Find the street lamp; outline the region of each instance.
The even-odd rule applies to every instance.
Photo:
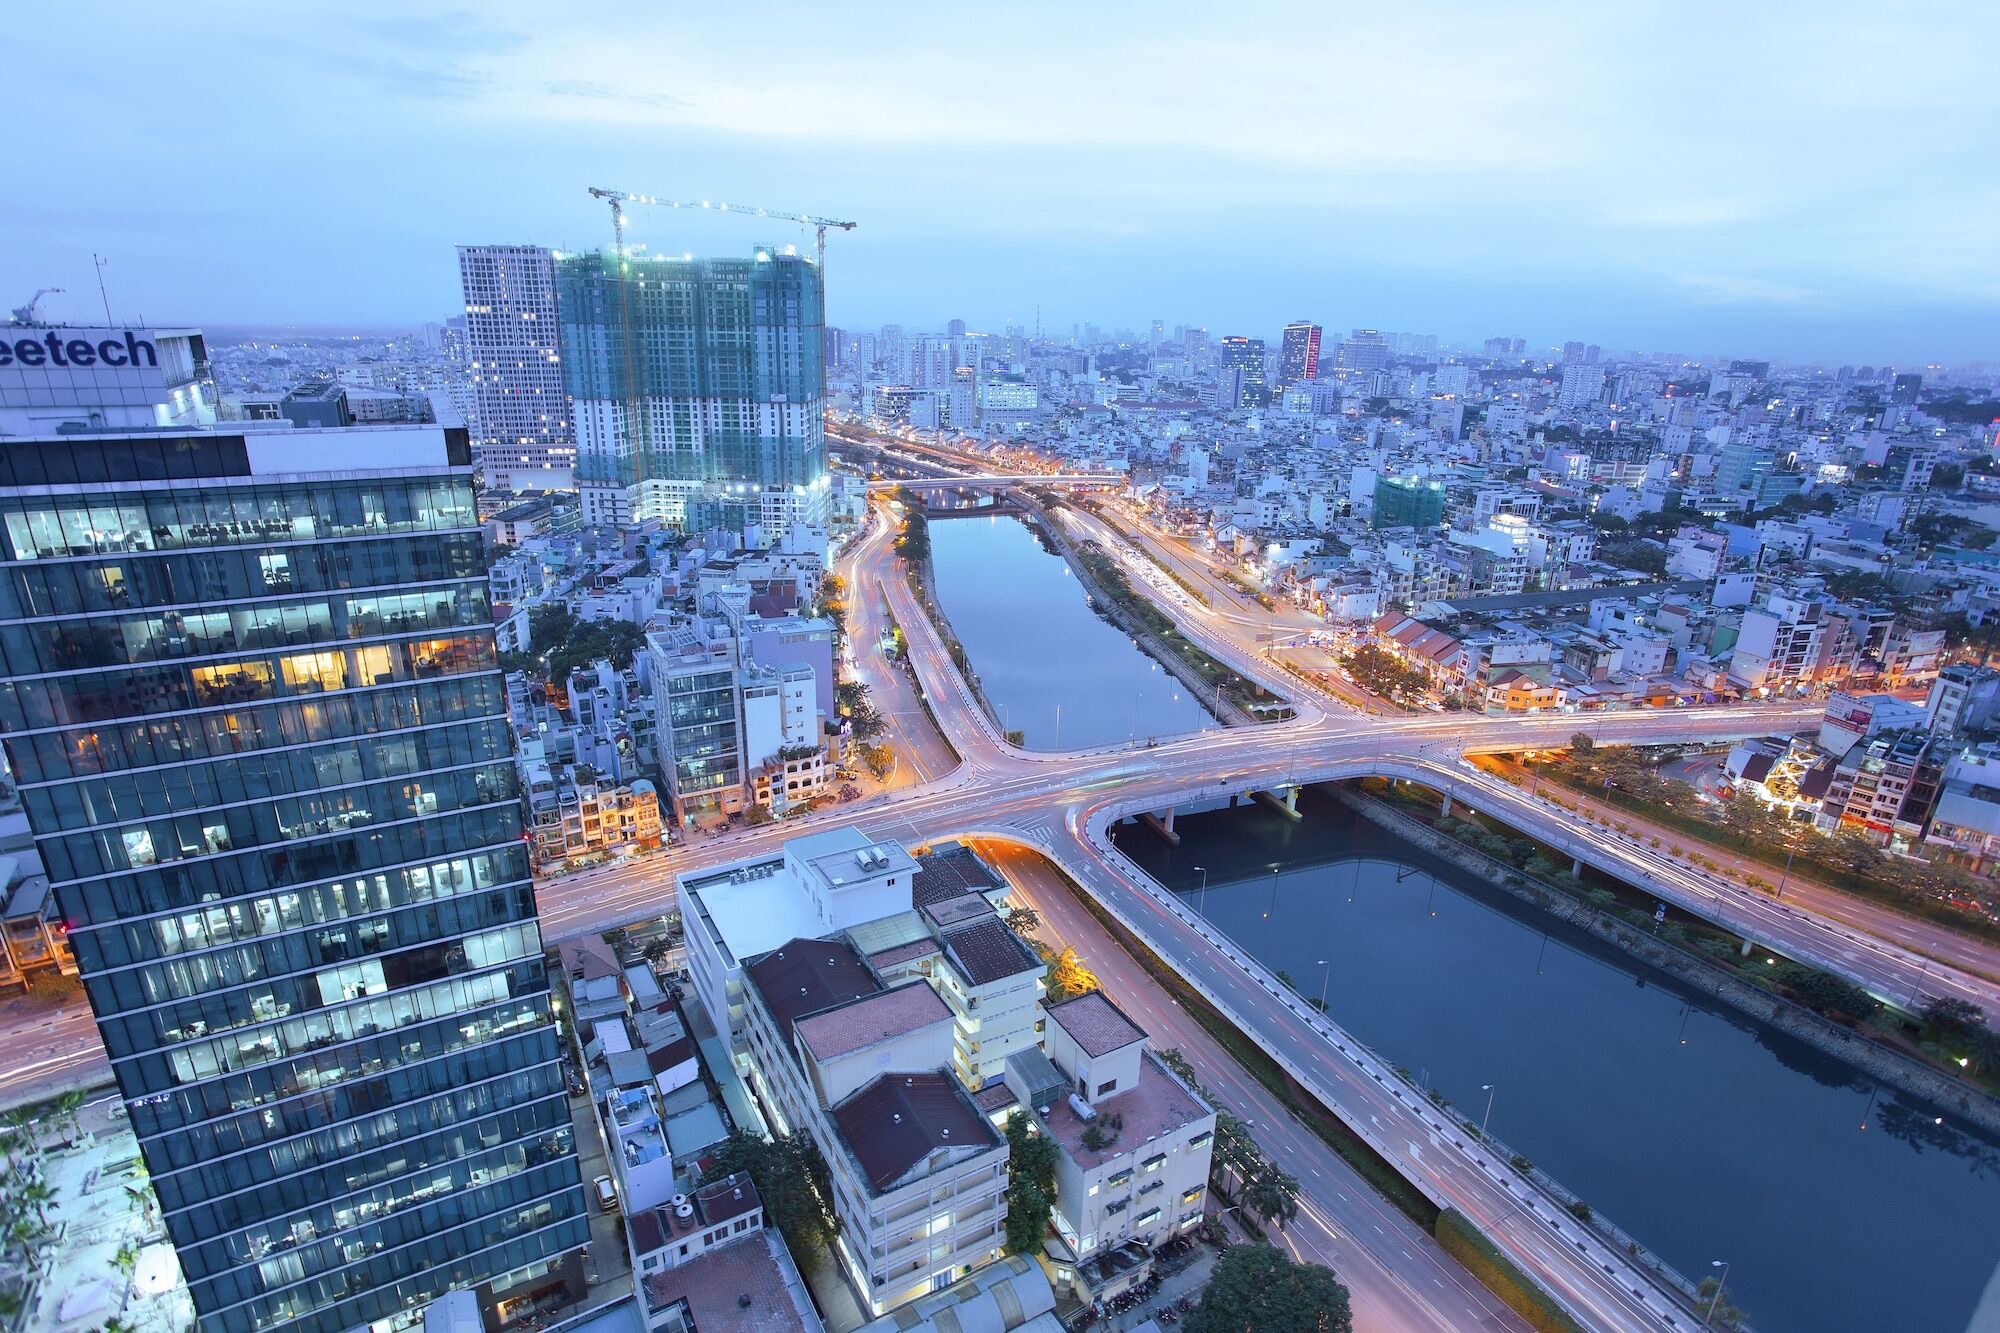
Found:
[[[1774,896],[1774,902],[1781,902],[1783,892],[1790,875],[1797,848],[1795,844],[1788,851],[1786,864]]]
[[[1198,903],[1198,914],[1205,918],[1205,895],[1208,878],[1207,868],[1202,866],[1192,867],[1199,871],[1202,877],[1200,887]]]
[[[1722,1270],[1718,1280],[1718,1284],[1709,1308],[1704,1320],[1704,1328],[1710,1325],[1721,1300],[1726,1283],[1730,1266],[1728,1262],[1717,1260],[1711,1262],[1711,1266]]]
[[[1330,959],[1318,960],[1323,968],[1323,976],[1322,991],[1319,1001],[1319,1008],[1322,1014],[1326,1013],[1327,1003],[1326,999],[1330,980]]]
[[[1489,1095],[1484,1114],[1482,1118],[1480,1133],[1482,1140],[1487,1137],[1487,1127],[1490,1121],[1490,1117],[1496,1092],[1496,1085],[1482,1085],[1482,1090],[1488,1091]]]

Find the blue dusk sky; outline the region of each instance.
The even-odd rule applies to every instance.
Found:
[[[1574,337],[1618,348],[1914,364],[2000,358],[2000,5],[1687,3],[1163,4],[514,4],[132,4],[85,1],[13,7],[0,46],[11,126],[0,138],[0,309],[53,285],[52,315],[102,319],[90,255],[102,253],[115,317],[204,326],[407,327],[458,306],[455,243],[529,242],[574,249],[607,244],[609,220],[587,185],[853,217],[861,227],[829,242],[830,320],[853,327],[1033,324],[1144,328],[1152,318],[1271,338],[1292,318],[1477,339],[1518,333],[1540,348]],[[756,242],[811,242],[797,226],[634,209],[631,238],[662,252],[746,251]]]

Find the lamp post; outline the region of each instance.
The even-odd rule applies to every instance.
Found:
[[[1490,1093],[1482,1119],[1480,1130],[1480,1135],[1483,1141],[1487,1135],[1487,1127],[1490,1121],[1490,1117],[1496,1092],[1496,1085],[1482,1085],[1482,1089]]]
[[[1192,867],[1199,871],[1202,875],[1200,886],[1198,902],[1198,914],[1205,918],[1205,896],[1208,874],[1206,867],[1200,866]]]
[[[1330,980],[1330,959],[1318,960],[1323,968],[1323,976],[1322,991],[1319,1000],[1319,1009],[1323,1015],[1326,1011],[1327,1003],[1326,999]]]
[[[1711,1266],[1722,1269],[1711,1304],[1704,1318],[1704,1328],[1709,1326],[1720,1303],[1726,1283],[1730,1266],[1727,1261],[1711,1261]]]
[[[1774,896],[1774,902],[1781,902],[1784,889],[1788,880],[1796,853],[1796,845],[1788,850],[1787,860]]]

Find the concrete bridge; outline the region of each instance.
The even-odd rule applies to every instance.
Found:
[[[1020,485],[1045,486],[1055,488],[1092,488],[1123,487],[1130,480],[1125,475],[1112,473],[1095,474],[1064,473],[1060,474],[995,474],[961,475],[870,481],[867,485],[870,491],[893,491],[903,487],[917,492],[957,489],[1005,489]]]

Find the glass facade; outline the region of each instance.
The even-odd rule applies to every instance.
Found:
[[[577,406],[578,480],[620,487],[655,480],[770,488],[813,487],[827,472],[822,416],[823,295],[819,270],[803,257],[762,252],[745,259],[614,258],[601,253],[566,256],[557,266],[557,295],[566,386]]]
[[[588,1243],[588,1230],[489,618],[471,475],[461,437],[430,467],[257,476],[241,437],[147,437],[0,443],[0,729],[204,1333],[288,1326],[327,1331],[406,1320],[442,1291],[533,1270]],[[338,431],[298,448],[338,460]]]
[[[680,819],[687,819],[692,812],[717,808],[726,789],[739,788],[744,781],[733,665],[664,675],[666,710],[662,731],[667,741],[670,786]]]

